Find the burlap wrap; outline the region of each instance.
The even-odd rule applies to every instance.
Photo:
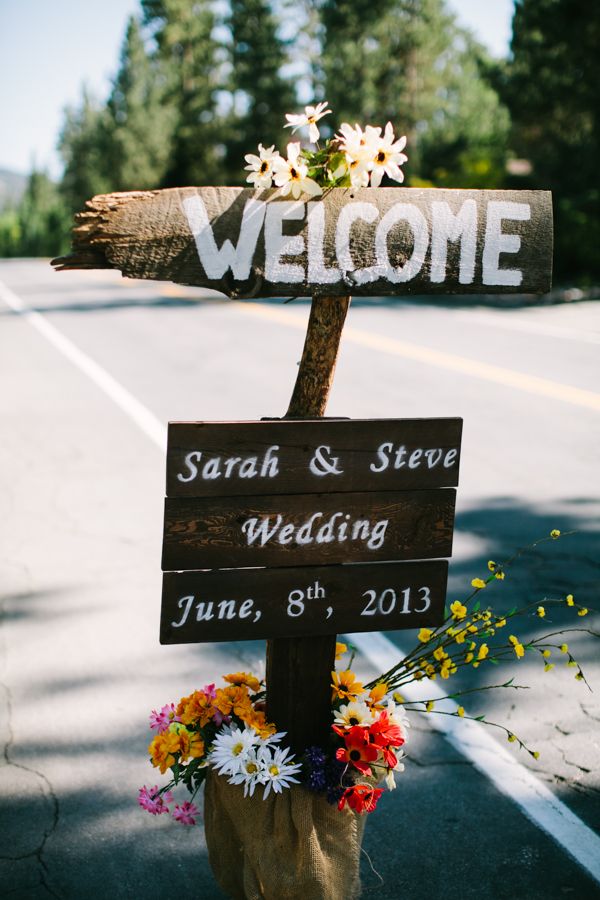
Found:
[[[206,782],[205,799],[205,829],[210,863],[217,882],[223,891],[236,900],[354,900],[360,893],[359,865],[360,851],[366,816],[359,816],[347,808],[341,812],[321,795],[315,794],[300,786],[295,786],[262,800],[262,788],[254,798],[244,798],[242,786],[230,785],[225,777],[209,772]]]

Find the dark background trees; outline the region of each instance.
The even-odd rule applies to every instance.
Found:
[[[600,278],[600,89],[600,4],[577,0],[517,0],[513,24],[512,57],[505,74],[502,93],[512,113],[513,127],[511,143],[517,154],[531,162],[531,173],[520,185],[553,190],[556,244],[555,271],[559,278],[577,277],[598,282]]]
[[[67,110],[59,144],[65,169],[59,186],[35,172],[21,206],[0,213],[0,255],[60,251],[66,238],[68,215],[95,193],[194,184],[241,184],[244,180],[244,154],[274,143],[283,149],[291,133],[283,131],[285,112],[297,111],[306,103],[327,99],[335,114],[322,121],[326,133],[345,121],[384,125],[389,119],[408,140],[407,184],[447,187],[535,187],[552,189],[555,197],[558,277],[575,282],[599,278],[598,118],[600,63],[600,5],[578,0],[516,0],[512,54],[507,61],[494,61],[468,31],[460,27],[442,0],[310,0],[273,3],[267,0],[140,0],[140,16],[129,21],[110,95],[100,104],[84,91],[78,107]],[[509,164],[512,156],[526,160],[520,169]]]

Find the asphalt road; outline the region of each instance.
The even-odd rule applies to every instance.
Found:
[[[164,458],[154,442],[76,365],[0,297],[0,595],[4,612],[0,636],[0,722],[5,750],[0,772],[0,894],[22,898],[175,898],[185,894],[212,900],[222,897],[212,881],[201,829],[186,829],[141,813],[135,803],[138,785],[154,782],[146,757],[148,711],[229,670],[261,666],[265,650],[260,643],[158,646]],[[350,311],[328,414],[353,418],[463,416],[464,430],[450,599],[462,598],[489,558],[501,560],[555,528],[578,532],[526,554],[489,598],[501,608],[571,592],[588,607],[600,609],[599,582],[600,305],[586,302],[547,306],[483,304],[457,300],[356,301]],[[283,415],[291,394],[308,314],[305,302],[234,303],[202,291],[125,280],[110,272],[56,274],[42,261],[0,262],[0,281],[101,367],[160,420],[229,420]],[[557,841],[527,819],[506,790],[503,794],[421,717],[414,718],[405,774],[368,823],[364,845],[382,883],[364,860],[364,896],[383,900],[464,897],[590,898],[600,896],[600,887]],[[600,835],[600,645],[582,637],[577,650],[593,694],[562,665],[546,675],[537,660],[519,662],[518,679],[533,688],[516,696],[486,694],[485,704],[468,707],[505,723],[542,754],[538,762],[518,756],[594,832]],[[398,646],[406,646],[414,634],[387,634]],[[481,670],[482,684],[497,675]]]

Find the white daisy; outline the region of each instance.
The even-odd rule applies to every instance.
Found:
[[[406,136],[401,137],[396,142],[391,122],[387,122],[383,137],[379,137],[375,145],[369,164],[371,171],[371,187],[379,187],[384,174],[401,183],[404,179],[404,175],[400,167],[407,159],[406,155],[401,152],[406,144]]]
[[[318,104],[316,107],[310,106],[305,106],[305,113],[300,115],[292,114],[286,114],[287,124],[283,127],[292,127],[292,135],[300,128],[307,125],[309,126],[309,137],[311,142],[315,143],[319,140],[320,132],[315,122],[333,111],[327,108],[327,100]]]
[[[400,761],[404,754],[402,750],[398,755],[398,761],[394,769],[390,769],[384,779],[387,787],[390,791],[396,789],[395,772],[403,772],[405,768],[404,763]]]
[[[267,149],[260,144],[258,145],[259,155],[251,154],[246,154],[245,159],[248,164],[244,169],[251,172],[246,179],[247,182],[253,184],[255,188],[269,188],[272,186],[273,170],[273,161],[279,157],[279,152],[274,150],[274,145]]]
[[[367,726],[371,724],[375,721],[373,714],[366,703],[362,701],[354,701],[344,705],[341,705],[335,718],[333,723],[349,727],[360,725]]]
[[[230,777],[227,781],[231,784],[244,784],[244,797],[252,796],[258,784],[265,784],[265,769],[258,758],[256,749],[251,749],[246,755],[242,763],[240,771]]]
[[[230,775],[235,775],[241,772],[245,760],[248,756],[261,742],[260,736],[251,728],[246,727],[242,730],[238,728],[226,727],[216,737],[209,757],[209,761],[219,774]]]
[[[346,158],[350,161],[366,161],[370,159],[375,148],[375,144],[382,130],[368,125],[364,131],[359,124],[355,124],[354,128],[347,123],[343,123],[340,127],[340,134],[336,135],[339,142],[340,150],[346,154]]]
[[[272,748],[264,747],[258,752],[258,758],[264,773],[263,778],[264,787],[263,799],[267,798],[271,788],[276,793],[281,793],[283,788],[289,787],[291,783],[299,783],[298,779],[294,777],[301,769],[301,764],[293,762],[293,757],[289,748]]]
[[[281,195],[286,196],[291,192],[294,199],[298,199],[301,193],[305,192],[312,196],[322,195],[322,188],[312,179],[308,177],[308,168],[305,162],[299,157],[300,151],[300,142],[290,142],[287,147],[287,160],[280,157],[274,160],[273,164],[275,185],[281,189]]]

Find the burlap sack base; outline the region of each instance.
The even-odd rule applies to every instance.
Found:
[[[244,798],[242,786],[230,785],[226,778],[210,771],[206,780],[205,799],[205,830],[210,864],[220,888],[234,900],[353,900],[360,895],[359,862],[366,815],[359,816],[347,808],[340,812],[321,795],[315,794],[300,786],[294,786],[263,800],[261,787],[253,798]]]

